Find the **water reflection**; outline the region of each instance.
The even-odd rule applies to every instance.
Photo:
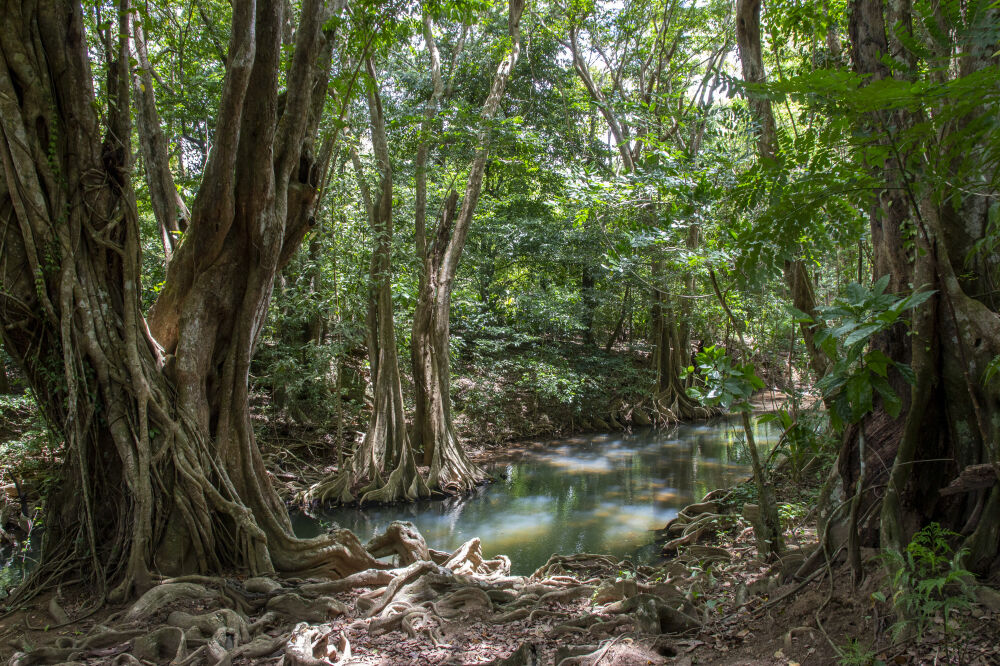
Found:
[[[545,562],[552,553],[599,552],[625,557],[651,542],[653,529],[658,529],[686,505],[713,489],[732,485],[749,475],[749,458],[737,420],[721,420],[662,431],[646,430],[625,434],[581,436],[527,449],[515,460],[493,466],[490,471],[498,480],[469,496],[404,505],[330,509],[323,514],[321,523],[301,515],[292,517],[299,536],[314,536],[333,523],[352,530],[365,541],[394,520],[413,521],[432,547],[450,551],[474,536],[481,537],[485,555],[507,554],[512,558],[514,574],[527,574]],[[778,437],[768,426],[758,426],[758,445],[769,448]]]

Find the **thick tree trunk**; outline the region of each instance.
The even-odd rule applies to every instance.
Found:
[[[451,280],[441,279],[441,250],[447,247],[447,243],[436,243],[431,255],[425,260],[418,303],[414,315],[411,344],[416,406],[414,425],[415,436],[422,443],[424,451],[424,464],[430,466],[431,470],[428,482],[431,487],[453,492],[466,492],[487,478],[484,471],[468,459],[456,433],[451,413],[450,388],[450,312]],[[447,239],[452,233],[452,220],[456,217],[457,193],[451,192],[438,227],[438,240]]]
[[[762,84],[766,82],[766,75],[763,63],[760,24],[761,0],[737,0],[736,9],[736,38],[744,82],[751,84]],[[777,154],[777,135],[776,124],[770,100],[766,93],[758,90],[747,90],[746,95],[755,119],[758,124],[758,151],[762,159],[773,160]]]
[[[909,284],[938,290],[913,316],[913,336],[900,326],[872,343],[896,361],[911,364],[917,380],[912,389],[898,377],[889,377],[905,402],[899,419],[892,419],[878,403],[874,412],[846,436],[839,462],[844,488],[861,487],[859,503],[868,519],[860,522],[861,542],[901,549],[919,528],[933,519],[966,536],[970,553],[965,563],[974,570],[985,571],[1000,552],[1000,487],[943,497],[938,493],[970,465],[998,462],[1000,395],[997,384],[981,381],[988,363],[1000,353],[1000,319],[989,301],[990,290],[967,291],[973,285],[989,284],[987,277],[964,265],[965,257],[952,249],[973,229],[985,229],[985,214],[975,216],[977,193],[954,192],[955,201],[940,205],[915,190],[895,135],[919,119],[900,113],[877,112],[868,117],[868,128],[879,132],[892,157],[876,172],[887,183],[871,213],[874,276],[891,275],[890,289],[903,292]],[[907,3],[890,3],[887,17],[882,1],[856,0],[852,4],[850,30],[854,68],[874,81],[890,76],[910,77],[914,63],[896,30],[909,30],[910,20]],[[992,45],[963,45],[962,62],[987,62]],[[901,232],[908,224],[916,228],[917,252],[907,253]],[[884,59],[887,53],[896,53],[895,71],[890,72]],[[971,217],[960,219],[949,211],[968,209]],[[863,458],[859,441],[865,441]]]
[[[158,339],[151,337],[139,305],[139,237],[133,197],[128,175],[127,3],[121,4],[107,137],[102,144],[80,7],[72,2],[27,3],[10,0],[0,4],[5,21],[0,33],[0,162],[0,219],[5,226],[2,309],[4,343],[22,367],[50,420],[61,429],[67,446],[63,482],[50,501],[42,563],[25,590],[64,575],[88,575],[123,598],[152,583],[155,573],[230,570],[347,574],[372,562],[349,532],[301,542],[292,536],[286,512],[269,484],[249,423],[246,373],[280,258],[302,235],[284,215],[292,164],[297,167],[302,125],[291,102],[275,133],[277,50],[272,31],[280,21],[280,11],[262,6],[255,16],[252,3],[234,3],[232,41],[215,149],[194,209],[191,231],[199,240],[179,248],[151,326]],[[295,63],[289,75],[289,95],[308,94],[313,56],[309,40],[322,20],[321,4],[306,1]],[[269,170],[272,146],[291,149]]]

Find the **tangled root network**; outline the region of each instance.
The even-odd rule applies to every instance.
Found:
[[[410,523],[396,522],[365,546],[372,557],[393,559],[382,568],[371,568],[337,580],[253,578],[242,580],[194,575],[164,580],[132,604],[83,636],[59,638],[54,645],[16,653],[9,663],[16,666],[59,663],[170,664],[181,666],[267,663],[308,666],[355,663],[401,663],[389,654],[394,643],[420,646],[408,659],[409,663],[582,664],[622,658],[621,650],[644,650],[641,663],[658,663],[672,652],[663,635],[688,633],[702,626],[702,614],[681,589],[682,579],[649,567],[632,567],[635,573],[623,579],[620,575],[623,564],[602,555],[579,554],[553,557],[530,576],[511,576],[508,557],[484,558],[479,538],[470,540],[451,553],[432,549]],[[399,637],[386,647],[385,636],[392,631]]]

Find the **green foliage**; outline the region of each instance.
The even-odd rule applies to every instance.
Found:
[[[782,434],[774,452],[784,452],[788,459],[793,481],[799,481],[806,466],[818,456],[832,454],[835,443],[827,434],[828,420],[823,413],[817,410],[799,411],[794,418],[788,410],[781,409],[761,415],[758,419],[758,423],[772,423],[782,428]]]
[[[959,535],[943,528],[937,523],[931,523],[914,535],[903,554],[888,549],[882,554],[891,573],[890,600],[902,618],[892,627],[897,637],[910,629],[921,638],[939,615],[943,618],[945,632],[949,632],[949,623],[955,611],[968,608],[974,600],[974,576],[961,565],[965,550],[953,551],[951,544]],[[888,600],[885,594],[878,592],[873,595],[879,602]]]
[[[764,382],[757,376],[753,364],[736,364],[726,353],[724,349],[712,345],[697,354],[695,358],[701,384],[689,387],[687,391],[688,395],[707,406],[720,406],[726,409],[749,412],[752,408],[749,401],[754,391],[764,388]],[[688,366],[685,377],[695,374],[695,366]]]
[[[2,418],[2,440],[0,444],[0,482],[10,483],[14,480],[32,479],[33,484],[44,487],[54,479],[55,463],[61,454],[61,443],[44,420],[34,398],[30,393],[22,394],[0,394],[0,414]]]
[[[605,418],[622,405],[636,405],[649,397],[645,388],[651,385],[650,372],[633,358],[582,347],[579,343],[550,344],[542,345],[537,337],[521,334],[508,328],[490,328],[492,335],[462,338],[453,368],[452,393],[456,412],[465,431],[479,441],[497,441],[544,432],[558,433],[572,424],[578,426],[597,417]]]
[[[846,424],[857,422],[874,407],[874,397],[877,392],[887,412],[894,417],[898,415],[902,405],[901,400],[888,381],[888,372],[894,368],[909,383],[916,381],[908,365],[894,361],[879,349],[870,347],[870,341],[879,334],[897,325],[905,324],[904,315],[906,311],[920,306],[936,292],[930,291],[916,291],[904,298],[885,292],[890,277],[884,275],[870,289],[854,282],[834,302],[832,306],[817,308],[818,329],[815,339],[818,346],[834,361],[826,376],[816,384],[831,404],[831,421],[838,430]],[[804,315],[805,321],[813,321]]]
[[[838,654],[837,663],[841,666],[882,666],[883,662],[880,660],[876,660],[876,652],[871,648],[870,644],[863,642],[858,639],[849,639],[846,643],[837,648]]]
[[[1000,355],[993,358],[987,365],[987,366],[983,373],[982,384],[985,386],[989,385],[995,378],[1000,371]]]

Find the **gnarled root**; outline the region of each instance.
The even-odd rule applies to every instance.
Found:
[[[365,549],[374,557],[379,558],[389,555],[396,555],[400,565],[406,566],[418,561],[427,561],[431,559],[429,550],[425,540],[413,524],[408,522],[393,521],[383,534],[377,535],[365,545]]]
[[[612,645],[629,626],[635,637],[700,628],[699,609],[684,597],[698,582],[697,576],[684,578],[684,572],[631,565],[597,554],[555,555],[530,577],[511,576],[509,558],[485,559],[479,539],[471,539],[451,553],[432,550],[412,524],[398,522],[363,547],[354,539],[354,548],[364,555],[355,561],[374,564],[337,580],[283,582],[265,577],[240,581],[204,576],[188,576],[163,581],[117,617],[122,626],[114,629],[102,628],[89,637],[61,639],[58,645],[16,655],[12,663],[21,666],[100,658],[125,663],[169,662],[179,666],[205,664],[215,666],[246,660],[310,666],[345,663],[365,647],[364,637],[395,631],[440,646],[470,625],[484,627],[513,623],[515,633],[536,623],[554,627],[549,634],[570,645]],[[527,642],[507,659],[495,663],[533,664],[538,654]],[[575,653],[572,663],[592,663],[596,648]],[[402,567],[388,568],[373,557],[395,555]],[[711,558],[715,553],[696,545],[692,557]],[[624,568],[634,574],[622,580],[619,575]]]
[[[343,633],[336,631],[329,625],[310,626],[306,623],[300,623],[295,627],[286,643],[284,655],[282,663],[287,666],[325,666],[344,663],[351,658],[351,650],[349,641]]]

